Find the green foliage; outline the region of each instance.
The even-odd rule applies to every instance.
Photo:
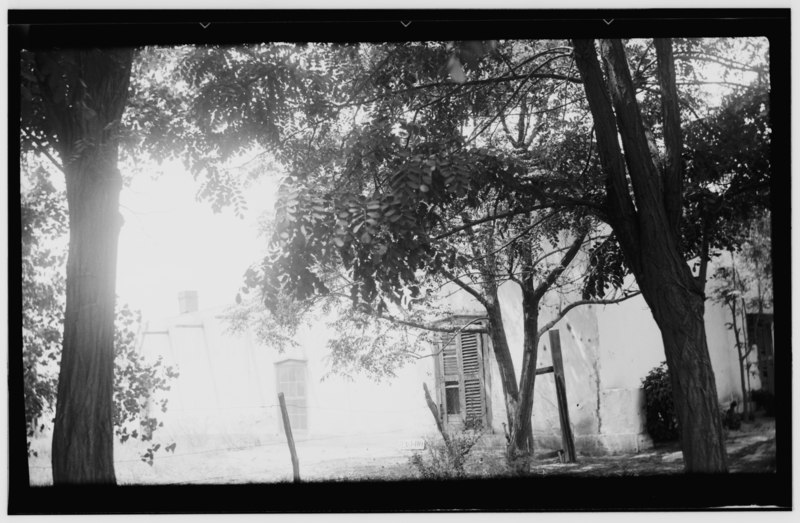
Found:
[[[266,297],[280,291],[303,301],[316,294],[325,295],[330,289],[315,266],[323,260],[329,265],[342,267],[354,283],[349,290],[354,305],[377,303],[379,312],[388,302],[399,303],[406,288],[413,291],[420,270],[437,270],[441,267],[455,268],[459,262],[456,252],[435,248],[430,237],[430,229],[443,219],[443,213],[437,209],[451,205],[475,205],[488,198],[489,187],[501,178],[515,176],[516,166],[487,151],[479,150],[456,156],[438,146],[428,146],[426,153],[400,149],[383,175],[385,183],[373,189],[370,196],[335,189],[319,195],[320,186],[295,180],[284,185],[277,205],[276,226],[271,253],[264,263]],[[267,306],[274,310],[274,305],[268,301]]]
[[[329,340],[327,345],[331,372],[341,376],[351,377],[357,374],[364,375],[378,381],[388,377],[394,377],[396,369],[419,358],[420,349],[427,350],[435,338],[431,331],[411,329],[388,321],[376,319],[374,316],[349,309],[340,308],[338,316],[329,324],[337,334]]]
[[[672,386],[665,361],[661,365],[652,369],[642,381],[645,395],[646,413],[646,430],[655,442],[673,441],[679,438],[678,423],[672,397]]]
[[[298,306],[295,301],[288,299],[282,300],[282,304],[274,314],[266,310],[258,297],[252,295],[246,285],[241,293],[237,294],[237,304],[227,309],[221,317],[227,322],[228,331],[235,334],[253,333],[256,339],[262,344],[281,353],[298,345],[294,338],[299,327],[304,326],[305,309]],[[247,274],[256,274],[251,270]]]
[[[746,342],[746,329],[745,318],[748,313],[761,312],[772,307],[773,293],[770,214],[766,212],[755,219],[736,234],[737,249],[730,252],[729,264],[719,265],[713,273],[709,294],[711,300],[726,307],[730,313],[730,321],[725,325],[733,331],[739,364],[743,373],[748,373],[751,363],[747,360],[754,344]],[[747,382],[742,384],[743,398],[747,396]]]
[[[731,430],[739,430],[741,427],[742,419],[736,410],[737,403],[734,400],[726,411],[724,408],[719,409],[724,412],[721,415],[722,419],[721,421],[724,428]]]
[[[153,151],[154,158],[178,157],[200,181],[200,196],[219,208],[230,204],[241,213],[242,189],[226,164],[248,151],[265,151],[288,176],[280,195],[271,253],[264,262],[262,284],[268,307],[275,313],[279,304],[272,295],[290,295],[300,300],[332,292],[318,265],[342,266],[353,283],[349,291],[354,302],[380,306],[399,299],[398,292],[415,284],[421,272],[432,273],[459,254],[448,242],[431,241],[466,217],[481,218],[491,210],[487,202],[499,202],[494,210],[517,209],[544,201],[556,207],[566,199],[601,207],[605,192],[584,96],[566,42],[518,40],[366,44],[265,44],[143,49],[134,65],[131,104],[124,121],[137,151]],[[678,39],[675,43],[678,71],[690,103],[712,116],[698,119],[686,114],[686,154],[688,179],[685,251],[696,256],[703,230],[718,231],[742,207],[709,214],[708,189],[722,184],[728,195],[712,197],[725,204],[769,168],[762,145],[768,134],[764,86],[732,92],[718,112],[711,112],[693,81],[702,81],[703,59],[722,60],[725,65],[736,65],[730,57],[745,49],[750,63],[760,60],[764,44],[735,45],[723,39],[707,40]],[[654,79],[653,45],[642,39],[627,43],[637,87],[642,89],[643,110],[657,142],[661,137],[658,96],[646,88]],[[584,295],[598,297],[617,285],[626,271],[612,240],[595,251]],[[725,139],[744,124],[746,148]],[[722,231],[713,245],[727,243]]]
[[[269,309],[277,315],[286,295],[301,301],[332,292],[321,265],[343,268],[353,283],[348,290],[355,305],[368,304],[380,310],[388,303],[400,301],[407,288],[414,292],[418,271],[433,272],[442,267],[464,266],[455,249],[430,242],[434,226],[445,232],[448,225],[461,220],[462,213],[479,216],[490,210],[485,203],[502,197],[505,209],[534,204],[541,188],[528,168],[500,142],[495,146],[481,132],[473,145],[463,134],[464,125],[496,121],[496,109],[525,97],[549,105],[546,90],[509,90],[504,77],[496,83],[491,78],[508,74],[508,57],[520,60],[519,78],[527,72],[541,75],[544,83],[548,74],[564,74],[566,63],[555,59],[569,51],[562,46],[548,49],[552,42],[433,42],[372,45],[285,44],[199,47],[182,53],[172,77],[183,81],[192,101],[180,114],[159,118],[174,130],[163,135],[184,137],[172,147],[192,171],[203,176],[201,196],[219,199],[220,205],[238,201],[225,195],[229,191],[221,165],[250,147],[267,150],[288,175],[280,195],[271,252],[259,272],[263,275],[262,288]],[[565,163],[558,168],[570,175],[583,168],[580,162]],[[570,147],[586,147],[587,141],[574,134]],[[155,82],[139,83],[143,101]],[[512,197],[512,189],[530,181],[532,186]],[[559,144],[559,133],[549,132],[548,144]],[[464,81],[456,90],[449,75]],[[512,97],[507,101],[498,100],[494,93]]]
[[[470,453],[483,434],[483,428],[478,419],[478,423],[468,421],[463,429],[449,435],[449,445],[445,440],[437,441],[426,440],[427,457],[417,451],[409,458],[409,462],[419,473],[423,479],[454,479],[466,477],[465,467]]]
[[[436,241],[465,220],[484,218],[493,210],[517,209],[543,202],[555,209],[565,200],[602,208],[605,189],[589,120],[580,116],[587,111],[580,84],[569,81],[574,73],[566,66],[570,50],[559,41],[515,42],[468,42],[370,46],[357,46],[349,56],[318,45],[305,48],[297,56],[335,56],[339,65],[350,64],[347,71],[360,92],[349,100],[364,114],[357,120],[336,101],[319,91],[315,100],[329,106],[326,140],[340,141],[339,155],[314,141],[292,142],[293,158],[304,158],[302,170],[294,159],[286,165],[289,174],[277,207],[277,227],[270,256],[265,260],[263,289],[269,309],[276,310],[269,296],[280,292],[303,300],[332,291],[318,268],[321,261],[343,268],[353,283],[349,290],[355,305],[365,303],[380,309],[407,288],[441,269],[470,266],[457,244],[472,240],[463,234],[446,241]],[[724,224],[748,209],[738,204],[713,212],[705,200],[711,190],[725,190],[712,196],[716,202],[745,201],[768,174],[768,127],[764,85],[731,91],[718,111],[712,111],[689,81],[690,101],[711,115],[686,125],[687,219],[684,227],[686,256],[697,256],[703,236],[711,247],[730,243]],[[619,287],[628,271],[616,241],[612,237],[591,253],[589,277],[584,281],[584,298],[598,298]],[[628,44],[639,88],[643,89],[645,117],[654,130],[653,148],[662,138],[659,124],[660,98],[645,89],[655,75],[653,48],[647,41],[632,41]],[[680,80],[696,80],[701,52],[727,52],[724,41],[678,41],[675,46],[683,53],[679,62]],[[509,243],[508,250],[520,254],[519,244],[559,231],[554,227],[549,231],[536,230]],[[494,225],[520,232],[536,218],[524,215]],[[743,125],[747,127],[742,148],[727,138]],[[724,141],[733,153],[711,157]],[[508,78],[508,65],[517,63],[515,79]],[[557,215],[568,216],[577,208],[573,203]],[[496,258],[513,268],[516,259]],[[448,73],[458,86],[441,81]],[[422,66],[422,57],[429,57],[428,67]]]
[[[621,248],[613,234],[589,252],[589,265],[590,271],[585,279],[582,293],[583,299],[602,298],[607,295],[608,288],[619,289],[623,286],[625,276],[629,274]]]
[[[407,307],[390,304],[379,313],[363,301],[353,308],[351,296],[340,292],[312,296],[305,300],[300,300],[279,288],[268,295],[258,288],[263,283],[266,267],[251,267],[245,274],[245,284],[237,298],[237,305],[229,309],[225,316],[232,332],[252,331],[264,346],[279,351],[298,345],[294,338],[299,329],[311,328],[325,320],[333,335],[327,341],[329,372],[322,379],[334,374],[348,378],[358,375],[366,376],[377,381],[394,375],[397,368],[420,357],[420,352],[429,349],[430,333],[413,327],[417,325],[427,325],[449,314],[441,307],[433,307],[422,298],[427,291],[419,288],[406,292],[400,299]],[[328,266],[320,268],[318,274],[321,280],[334,284],[347,279],[332,269],[325,271]],[[274,236],[274,221],[264,221],[262,233],[268,237]],[[272,306],[265,308],[262,299],[266,294]]]
[[[760,311],[772,308],[774,296],[773,291],[771,229],[771,216],[769,212],[764,212],[749,223],[747,228],[740,234],[744,237],[739,249],[734,255],[739,280],[744,291],[745,303],[750,311]]]
[[[160,356],[155,362],[148,361],[137,351],[135,346],[136,330],[140,322],[140,315],[130,309],[126,304],[117,309],[115,337],[115,355],[114,408],[113,418],[116,436],[122,444],[131,438],[146,442],[151,442],[155,431],[164,424],[158,419],[158,415],[167,411],[168,400],[159,394],[170,390],[169,381],[178,377],[178,373],[173,367],[164,365]],[[161,448],[161,443],[151,443],[142,456],[142,461],[152,465],[155,452]],[[174,443],[167,447],[175,448]]]
[[[720,108],[706,118],[693,121],[686,127],[684,160],[686,164],[683,234],[683,245],[688,257],[701,255],[704,237],[710,251],[734,251],[739,249],[746,238],[745,230],[769,209],[771,141],[769,85],[756,84],[725,97]]]
[[[63,197],[52,184],[46,170],[39,166],[32,168],[28,186],[23,186],[21,197],[22,284],[24,391],[28,452],[35,454],[31,449],[31,439],[49,424],[44,419],[52,410],[56,400],[58,365],[60,359],[63,319],[63,299],[65,292],[64,274],[66,261],[66,252],[57,240],[66,233],[66,205]]]

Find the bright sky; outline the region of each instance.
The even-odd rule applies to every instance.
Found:
[[[182,290],[198,290],[200,309],[232,304],[242,283],[242,276],[246,268],[258,260],[265,247],[263,238],[259,240],[256,224],[260,214],[273,208],[275,175],[266,174],[259,183],[245,191],[249,209],[241,220],[230,209],[216,215],[209,204],[196,199],[198,183],[178,164],[164,166],[164,174],[156,178],[145,176],[135,177],[130,187],[123,188],[121,199],[121,212],[125,220],[120,236],[117,284],[117,293],[121,300],[142,311],[144,319],[170,316],[178,313],[177,293]]]

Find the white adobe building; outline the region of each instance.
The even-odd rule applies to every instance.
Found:
[[[201,309],[196,292],[183,292],[180,297],[179,315],[144,324],[139,337],[139,351],[149,357],[161,356],[166,364],[177,365],[181,376],[172,383],[162,437],[176,441],[180,447],[228,448],[284,440],[277,393],[284,392],[294,435],[299,442],[328,439],[332,456],[340,449],[343,455],[361,448],[387,455],[397,455],[419,445],[420,438],[436,437],[436,427],[421,386],[426,383],[448,421],[460,421],[467,412],[478,413],[492,433],[485,441],[503,444],[503,424],[506,418],[499,373],[486,333],[464,331],[446,351],[430,348],[438,357],[423,358],[398,370],[396,377],[378,383],[366,378],[327,377],[326,341],[332,335],[323,325],[298,335],[299,348],[282,353],[266,348],[251,335],[230,334],[219,309]],[[578,307],[559,322],[569,415],[578,453],[597,454],[638,451],[651,445],[644,429],[644,405],[641,378],[665,359],[659,331],[642,297],[637,297],[616,305]],[[707,339],[721,404],[742,398],[733,334],[724,325],[729,320],[724,309],[709,302],[706,309]],[[537,376],[533,417],[536,448],[561,449],[561,439],[553,375]],[[521,367],[522,347],[521,293],[514,283],[502,285],[500,295],[507,336],[516,369]],[[772,354],[771,315],[765,315],[759,337],[764,384],[772,383],[766,355]],[[480,317],[480,308],[462,295],[449,304],[461,319]],[[552,365],[547,336],[540,344],[538,368]],[[754,390],[760,386],[756,378],[751,383]]]

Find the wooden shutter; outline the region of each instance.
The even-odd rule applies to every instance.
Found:
[[[460,419],[463,408],[463,401],[461,391],[461,383],[462,379],[458,354],[457,336],[455,337],[449,333],[443,333],[440,339],[440,346],[442,346],[440,356],[442,373],[441,392],[441,399],[440,403],[442,408],[441,414],[444,421],[449,422]]]
[[[445,334],[440,337],[440,348],[439,366],[441,370],[440,393],[440,402],[442,409],[442,416],[445,422],[461,424],[466,420],[478,420],[485,424],[486,404],[483,377],[483,369],[481,337],[478,333],[470,332],[463,332],[458,335]],[[442,346],[449,341],[448,345]]]
[[[476,333],[461,333],[460,340],[464,397],[464,413],[467,420],[474,419],[483,422],[485,410],[484,399],[484,390],[482,376],[482,365],[480,341],[480,336]]]
[[[454,341],[444,347],[442,351],[443,365],[443,372],[446,377],[450,377],[454,379],[458,379],[460,375],[458,357],[457,345]],[[446,338],[443,342],[449,341]]]

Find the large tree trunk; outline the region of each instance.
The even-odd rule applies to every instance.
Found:
[[[642,293],[650,308],[661,332],[672,385],[674,403],[679,424],[685,468],[686,472],[727,472],[727,459],[715,380],[707,345],[704,320],[704,296],[686,263],[680,260],[674,263],[659,265],[653,261],[644,264],[648,269],[639,280],[647,283],[641,286]],[[659,256],[653,250],[653,258]]]
[[[115,483],[113,459],[113,399],[115,292],[118,239],[121,222],[119,199],[122,181],[117,165],[119,124],[127,98],[133,50],[94,50],[39,52],[36,57],[47,115],[54,129],[66,177],[69,216],[70,242],[67,268],[65,326],[58,387],[52,450],[53,479],[55,484],[76,483]]]
[[[663,174],[659,173],[650,153],[623,46],[619,40],[602,41],[601,45],[607,76],[606,83],[598,62],[594,42],[590,40],[574,40],[575,56],[594,121],[599,153],[606,176],[608,220],[618,237],[628,265],[634,275],[660,329],[673,386],[674,402],[681,428],[681,441],[686,471],[692,472],[727,472],[727,464],[715,382],[705,337],[703,285],[695,279],[681,254],[676,231],[676,199],[681,193],[676,148],[680,143],[680,129],[676,129],[675,111],[668,113],[663,125],[671,128],[666,142],[668,167]],[[668,42],[658,42],[661,87],[667,94],[662,101],[667,105],[675,105],[674,79],[663,77],[675,74]],[[620,148],[618,135],[622,140],[625,153]]]
[[[114,159],[94,158],[89,161],[95,165],[80,166],[79,172],[69,173],[67,187],[70,216],[70,244],[67,268],[67,294],[63,348],[59,378],[52,455],[54,483],[76,482],[115,483],[113,459],[113,414],[115,287],[118,237],[121,223],[118,210],[121,179]]]

